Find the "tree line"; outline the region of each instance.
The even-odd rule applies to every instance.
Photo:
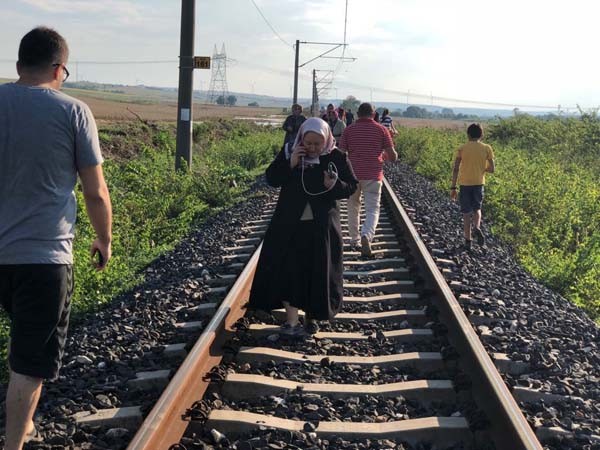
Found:
[[[391,116],[396,116],[410,118],[439,119],[470,120],[477,120],[480,118],[475,115],[469,115],[461,113],[456,113],[450,108],[443,108],[438,111],[430,111],[425,108],[413,105],[409,105],[406,110],[398,109],[391,111]],[[353,96],[349,96],[342,102],[341,106],[347,111],[348,110],[356,111],[361,102],[360,100]],[[384,107],[379,107],[375,110],[381,114],[383,111]]]

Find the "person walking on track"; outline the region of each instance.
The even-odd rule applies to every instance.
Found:
[[[302,114],[303,110],[302,106],[299,104],[293,104],[292,107],[292,114],[287,117],[282,127],[286,132],[284,140],[284,145],[292,145],[300,128],[302,124],[307,118]]]
[[[332,320],[341,309],[343,297],[343,241],[337,199],[348,198],[356,189],[358,183],[346,154],[337,150],[329,125],[320,118],[310,118],[302,125],[291,152],[281,151],[266,170],[267,181],[272,186],[281,188],[276,208],[266,232],[250,295],[249,307],[267,311],[284,307],[286,311],[286,320],[281,329],[281,335],[296,337],[317,331],[316,320]],[[305,311],[305,330],[301,325],[298,318],[298,309]]]
[[[346,113],[346,125],[348,126],[352,124],[354,120],[354,116],[350,108],[348,110]]]
[[[333,136],[337,143],[340,139],[344,129],[346,128],[346,124],[340,117],[338,111],[334,110],[328,111],[328,123],[332,131]]]
[[[102,271],[111,257],[111,203],[101,167],[102,159],[96,125],[88,106],[58,91],[68,76],[68,47],[64,38],[50,28],[38,27],[26,34],[20,42],[17,65],[18,81],[0,86],[0,300],[10,319],[10,340],[8,354],[10,377],[6,398],[6,425],[5,450],[20,450],[25,442],[39,437],[32,419],[40,397],[43,380],[57,378],[63,355],[68,325],[73,284],[73,243],[76,209],[75,184],[79,175],[89,217],[97,236],[91,246],[91,254],[101,253],[95,268]]]
[[[389,113],[389,109],[385,108],[386,109],[383,109],[380,123],[385,127],[388,129],[392,136],[392,137],[398,133],[393,123],[393,119],[391,117]]]
[[[396,161],[398,156],[396,152],[389,131],[383,126],[373,120],[374,110],[370,103],[362,103],[357,112],[358,119],[344,130],[338,146],[343,151],[347,152],[351,163],[359,182],[358,188],[348,201],[348,226],[351,246],[356,247],[360,244],[362,256],[372,256],[371,245],[379,219],[380,203],[383,175],[383,160]],[[359,235],[359,216],[361,204],[361,194],[364,194],[365,204],[365,219]]]
[[[465,249],[469,251],[472,247],[472,234],[476,237],[479,246],[485,245],[485,239],[481,227],[482,214],[481,209],[484,196],[485,174],[495,172],[494,154],[491,146],[482,142],[483,130],[480,124],[472,124],[467,128],[468,142],[459,148],[456,153],[452,175],[451,192],[452,201],[457,199],[457,180],[460,187],[460,192],[458,196],[464,224]]]

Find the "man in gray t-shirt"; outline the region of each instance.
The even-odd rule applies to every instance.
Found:
[[[78,175],[81,181],[87,211],[97,236],[91,247],[91,257],[97,256],[96,269],[103,270],[111,256],[111,204],[101,165],[102,161],[96,125],[89,108],[83,103],[58,91],[69,74],[67,69],[68,49],[66,42],[56,31],[43,27],[38,27],[26,34],[20,43],[17,67],[19,78],[17,82],[0,86],[0,300],[11,321],[9,357],[10,379],[6,401],[6,450],[21,449],[24,442],[36,433],[32,418],[40,396],[43,379],[55,379],[60,367],[67,331],[73,287],[73,243],[77,206],[74,191]]]

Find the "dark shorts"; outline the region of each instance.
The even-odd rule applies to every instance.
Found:
[[[73,270],[71,265],[47,264],[29,264],[25,265],[0,265],[0,300],[10,319],[10,334],[9,363],[11,370],[20,374],[38,378],[53,379],[57,377],[64,351],[70,312],[70,302],[73,291]]]
[[[462,186],[461,184],[459,194],[460,209],[463,214],[467,214],[481,209],[484,195],[484,185]]]

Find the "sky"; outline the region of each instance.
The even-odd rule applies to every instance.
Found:
[[[482,106],[486,101],[525,109],[529,105],[567,108],[600,106],[600,59],[595,52],[597,44],[597,21],[600,3],[587,0],[556,1],[526,0],[348,0],[345,56],[357,59],[342,63],[333,59],[319,59],[304,66],[300,71],[299,96],[307,98],[312,94],[312,70],[334,71],[331,88],[324,98],[344,98],[351,94],[362,100],[404,102],[445,106]],[[50,26],[63,34],[69,43],[71,80],[169,87],[177,87],[181,4],[178,0],[0,0],[0,77],[16,78],[15,62],[20,38],[36,25]],[[230,91],[292,97],[295,40],[343,43],[346,0],[196,0],[195,55],[209,56],[224,44],[227,55],[227,80]],[[300,64],[304,63],[332,47],[300,44]],[[195,70],[194,88],[204,90],[209,86],[211,70]],[[342,56],[341,47],[329,55]],[[135,61],[160,61],[152,64],[142,64]],[[260,15],[259,10],[269,22],[275,33]]]

